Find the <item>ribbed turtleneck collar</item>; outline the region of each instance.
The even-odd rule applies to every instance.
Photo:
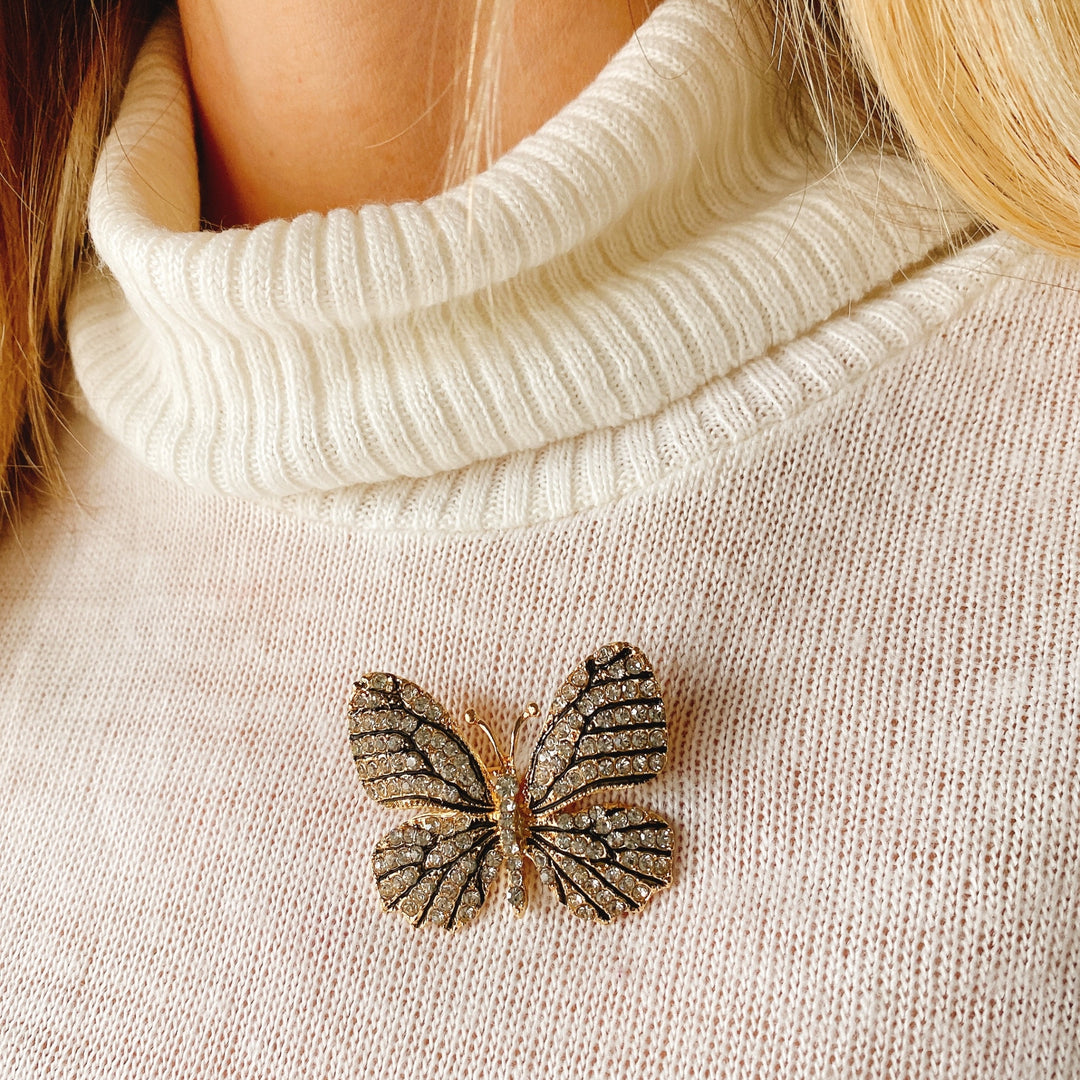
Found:
[[[719,439],[740,438],[844,378],[845,361],[812,343],[813,336],[904,269],[923,260],[948,235],[944,214],[913,167],[864,155],[808,185],[805,159],[783,139],[775,122],[775,82],[750,49],[727,3],[716,0],[666,0],[580,97],[471,183],[421,203],[366,206],[221,232],[200,232],[197,158],[180,34],[174,16],[160,22],[139,54],[119,116],[98,163],[90,203],[90,228],[99,261],[85,267],[68,315],[76,376],[93,415],[153,470],[206,490],[283,504],[341,520],[471,528],[519,523],[574,511],[625,492]],[[903,332],[918,337],[925,318]]]

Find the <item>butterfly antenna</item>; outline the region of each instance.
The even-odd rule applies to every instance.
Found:
[[[509,759],[512,763],[515,759],[517,739],[519,731],[522,726],[526,721],[539,715],[540,709],[537,703],[530,702],[525,711],[517,720],[512,730],[510,745]]]
[[[470,726],[474,726],[480,729],[486,737],[490,744],[494,752],[496,760],[501,763],[503,759],[493,734],[488,725],[477,717],[473,710],[469,709],[464,712],[463,717],[465,723]]]

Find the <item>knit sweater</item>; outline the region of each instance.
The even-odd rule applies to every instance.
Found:
[[[368,206],[218,233],[200,232],[196,150],[178,26],[166,17],[144,45],[95,176],[89,211],[94,248],[67,314],[76,385],[62,449],[68,495],[33,506],[0,548],[0,1063],[3,1076],[312,1078],[1073,1077],[1080,1075],[1080,521],[1076,266],[985,235],[911,164],[863,151],[826,170],[776,121],[778,84],[725,0],[666,0],[579,98],[470,184],[419,204]],[[634,641],[651,661],[667,707],[669,756],[657,779],[616,796],[673,823],[674,884],[607,926],[578,919],[532,874],[526,917],[514,920],[499,887],[460,935],[382,912],[368,857],[380,838],[409,815],[366,798],[350,756],[345,704],[360,673],[385,670],[418,683],[457,716],[472,707],[504,742],[527,701],[549,702],[574,664],[607,641]]]

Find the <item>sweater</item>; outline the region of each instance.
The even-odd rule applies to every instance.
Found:
[[[223,232],[200,231],[197,155],[178,24],[167,16],[145,42],[95,173],[89,211],[93,247],[66,315],[75,377],[61,448],[67,494],[33,505],[0,547],[0,1074],[13,1077],[256,1078],[1078,1077],[1080,961],[1080,393],[1075,265],[982,230],[914,164],[863,149],[826,168],[777,117],[782,89],[727,0],[666,0],[578,99],[471,182],[422,203],[371,205]],[[367,799],[350,755],[346,706],[363,672],[389,672],[420,686],[457,719],[471,707],[504,743],[528,701],[546,707],[580,660],[610,641],[632,641],[650,661],[666,707],[668,762],[655,780],[611,797],[672,823],[672,886],[606,926],[577,918],[530,869],[525,917],[514,919],[499,881],[471,925],[454,936],[381,910],[370,852],[413,813]],[[522,728],[522,761],[544,728],[542,717]]]

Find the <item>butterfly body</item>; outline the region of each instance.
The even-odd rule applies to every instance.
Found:
[[[523,842],[528,834],[526,822],[527,810],[521,797],[521,786],[511,762],[504,762],[503,766],[492,776],[492,788],[495,798],[495,819],[497,824],[499,848],[504,858],[508,877],[508,901],[518,915],[523,914],[527,903],[523,869]]]
[[[453,932],[476,917],[503,863],[507,872],[509,902],[519,916],[527,904],[524,864],[529,859],[560,902],[581,918],[603,922],[640,908],[655,891],[671,883],[672,834],[668,822],[651,811],[624,805],[577,806],[583,797],[596,790],[642,783],[654,777],[666,760],[666,724],[661,697],[648,660],[632,645],[614,642],[585,659],[556,694],[524,778],[517,777],[511,754],[500,755],[493,736],[483,724],[500,763],[489,769],[472,751],[442,706],[413,683],[387,673],[366,674],[356,684],[350,707],[350,740],[356,767],[368,794],[384,804],[421,807],[428,811],[391,830],[376,844],[372,865],[383,907],[400,912],[416,926],[431,922]]]

